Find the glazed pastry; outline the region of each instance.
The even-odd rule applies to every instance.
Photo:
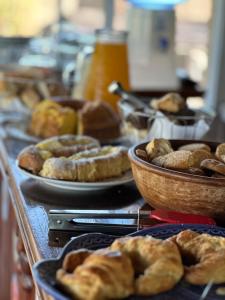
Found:
[[[39,175],[50,178],[66,180],[84,182],[94,182],[108,178],[121,176],[125,172],[130,169],[130,163],[127,154],[127,149],[124,147],[120,147],[106,146],[101,148],[83,151],[67,158],[63,157],[57,158],[51,158],[45,161],[42,169]]]
[[[152,141],[147,144],[146,149],[147,154],[150,161],[155,158],[159,156],[161,156],[167,154],[171,152],[173,152],[173,150],[169,141],[165,139],[153,139]]]
[[[207,145],[203,143],[189,143],[191,144],[187,144],[179,147],[178,150],[185,150],[189,151],[204,150],[210,152],[211,152],[211,148]]]
[[[161,110],[167,112],[173,113],[177,113],[181,110],[185,108],[186,104],[185,101],[179,94],[175,93],[169,93],[160,99],[152,100],[151,103],[152,108],[156,109],[157,110]]]
[[[108,104],[104,102],[96,101],[92,102],[90,101],[85,104],[83,108],[79,112],[78,129],[78,133],[91,136],[100,140],[101,141],[105,141],[114,139],[119,137],[121,133],[120,132],[120,120],[118,116]]]
[[[188,282],[195,285],[204,285],[210,282],[217,284],[225,282],[225,237],[212,236],[208,234],[200,234],[196,232],[190,230],[186,230],[181,232],[176,236],[169,239],[176,243],[183,257],[187,259],[191,262],[190,266],[185,267],[185,274],[184,279]]]
[[[223,143],[217,146],[215,154],[218,159],[224,163],[225,163],[225,143]]]
[[[183,170],[192,168],[195,164],[194,156],[193,156],[192,152],[183,150],[178,150],[157,158],[153,159],[152,162],[152,163],[169,169],[178,170]]]
[[[132,262],[135,272],[138,276],[135,280],[135,294],[144,296],[153,295],[170,290],[177,284],[183,275],[183,267],[181,257],[177,247],[173,242],[156,239],[149,236],[144,237],[139,236],[135,237],[125,237],[114,241],[110,248],[112,251],[119,251],[129,256]]]
[[[70,156],[80,151],[94,148],[99,147],[99,142],[91,137],[83,136],[65,135],[63,136],[50,138],[43,141],[37,144],[36,146],[32,145],[28,147],[21,151],[21,152],[18,156],[18,162],[19,166],[37,175],[41,170],[43,166],[45,160],[51,157],[62,156]]]
[[[124,254],[118,251],[110,251],[107,249],[101,249],[103,250],[98,250],[89,255],[70,273],[68,273],[63,269],[58,270],[56,276],[57,280],[60,284],[74,299],[87,300],[97,300],[118,299],[122,299],[130,296],[133,292],[134,273],[130,258]],[[72,256],[76,256],[77,252],[73,252]],[[76,257],[72,259],[77,261]],[[77,255],[80,256],[79,251]]]
[[[217,160],[213,159],[206,159],[201,162],[201,168],[210,170],[216,172],[220,174],[225,175],[225,164]]]

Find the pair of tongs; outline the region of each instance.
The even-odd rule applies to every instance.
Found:
[[[50,229],[53,228],[58,230],[63,229],[63,230],[67,229],[72,230],[72,229],[77,229],[82,226],[93,231],[99,229],[104,229],[104,227],[108,227],[113,230],[120,229],[126,231],[133,231],[141,229],[145,226],[146,221],[153,220],[157,220],[164,223],[179,224],[185,224],[189,223],[196,224],[203,224],[216,225],[215,221],[211,218],[204,216],[190,214],[186,214],[178,212],[172,211],[167,211],[158,209],[149,211],[138,209],[140,210],[134,212],[130,211],[113,212],[107,211],[85,210],[81,211],[77,210],[49,210]]]
[[[138,110],[144,111],[149,113],[153,113],[153,110],[149,109],[151,108],[139,98],[133,94],[126,91],[119,82],[115,81],[113,81],[108,87],[108,91],[113,94],[117,95],[121,97],[121,100],[119,101],[125,102],[132,106],[133,110],[135,110],[140,111]]]

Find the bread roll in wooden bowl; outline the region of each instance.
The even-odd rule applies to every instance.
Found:
[[[135,146],[129,150],[129,158],[130,158],[133,175],[138,189],[145,200],[148,203],[154,208],[177,211],[185,213],[197,214],[209,216],[220,222],[225,223],[225,178],[218,178],[188,174],[178,171],[172,170],[157,166],[138,157],[136,154],[136,149],[145,149],[147,143],[143,143]],[[216,147],[219,143],[198,141],[176,140],[171,140],[172,147],[175,150],[182,145],[190,143],[204,143],[210,146],[213,152],[215,151]]]

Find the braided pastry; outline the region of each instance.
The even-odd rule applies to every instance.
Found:
[[[94,182],[108,178],[121,176],[124,172],[130,169],[130,163],[127,154],[127,148],[120,146],[122,147],[105,146],[105,147],[93,149],[81,152],[73,155],[67,158],[63,157],[57,158],[50,158],[45,161],[41,170],[40,175],[45,177],[57,179],[61,179],[73,181],[86,182]]]
[[[98,250],[92,253],[90,251],[80,250],[69,253],[65,259],[63,269],[58,270],[56,276],[57,280],[67,292],[71,294],[74,299],[85,300],[94,300],[117,299],[125,298],[132,294],[133,289],[134,274],[130,258],[123,253],[110,251],[106,249]],[[72,263],[73,269],[68,262]],[[69,264],[69,270],[67,269]]]
[[[217,284],[225,282],[225,237],[212,236],[208,234],[200,234],[196,232],[190,230],[186,230],[169,239],[175,242],[178,246],[182,255],[187,260],[192,264],[189,266],[185,267],[185,280],[192,284],[198,285],[202,285],[212,282]]]
[[[110,249],[114,251],[120,251],[130,257],[136,274],[141,274],[135,281],[135,293],[139,295],[153,295],[170,290],[172,288],[179,282],[183,274],[183,267],[180,254],[176,245],[172,241],[156,239],[149,236],[143,237],[139,236],[137,237],[127,237],[115,240],[111,246]]]

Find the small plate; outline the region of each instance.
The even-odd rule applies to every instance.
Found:
[[[30,178],[35,179],[49,186],[59,189],[61,189],[73,191],[79,191],[98,190],[105,189],[124,184],[128,183],[133,181],[133,176],[131,170],[128,171],[121,176],[120,177],[110,178],[103,181],[93,182],[79,182],[62,180],[58,180],[45,177],[40,177],[42,176],[35,175],[19,167],[18,160],[17,159],[16,164],[21,173],[29,177]]]
[[[57,284],[55,276],[57,271],[62,265],[63,259],[68,252],[82,248],[93,249],[93,250],[106,247],[111,244],[116,237],[115,236],[98,233],[92,233],[88,234],[85,234],[73,239],[64,248],[59,258],[55,259],[50,259],[41,261],[35,264],[33,268],[33,274],[36,281],[41,288],[55,299],[58,300],[71,300],[72,298],[62,291]],[[209,225],[195,225],[191,224],[179,225],[164,225],[147,229],[131,234],[131,236],[141,235],[140,236],[150,235],[156,238],[165,239],[180,232],[180,231],[188,229],[194,230],[198,232],[225,237],[225,228]],[[203,291],[206,286],[195,286],[189,284],[182,279],[173,289],[168,292],[159,294],[155,296],[147,296],[143,297],[139,296],[132,296],[125,299],[129,300],[199,300]],[[216,295],[215,291],[220,285],[214,285],[207,296],[206,300],[219,300],[223,298],[220,296]]]

